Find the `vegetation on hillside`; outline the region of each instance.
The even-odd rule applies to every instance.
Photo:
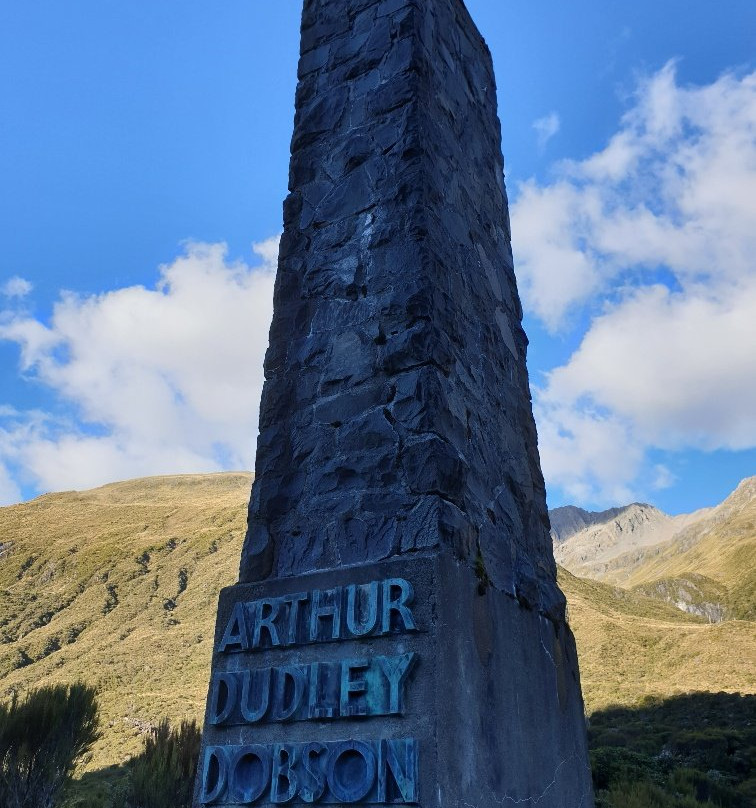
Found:
[[[184,721],[200,720],[206,696],[218,592],[236,580],[249,493],[250,474],[221,474],[139,480],[107,486],[90,492],[47,495],[27,504],[0,509],[0,702],[34,686],[65,685],[82,679],[98,691],[103,728],[80,777],[67,792],[65,808],[127,808],[132,771],[127,761],[140,755],[166,715],[176,728]],[[629,712],[611,720],[631,724],[635,715],[660,716],[647,705],[695,691],[756,693],[756,635],[752,621],[732,620],[717,624],[642,594],[575,577],[560,569],[560,583],[568,598],[570,621],[577,640],[586,708],[591,716],[594,749],[613,748],[593,732],[602,716],[618,705]],[[707,805],[661,802],[657,791],[673,787],[655,777],[637,776],[641,797],[621,786],[636,802],[621,802],[611,789],[624,777],[615,760],[604,800],[612,808]],[[627,755],[645,754],[644,768],[661,752],[642,752],[625,743]]]
[[[677,577],[656,579],[633,587],[632,591],[653,598],[657,598],[674,605],[681,610],[704,617],[710,622],[719,622],[737,617],[729,605],[732,599],[730,592],[725,586],[703,575],[690,573]]]
[[[596,712],[589,719],[589,737],[594,784],[597,800],[596,808],[749,808],[756,803],[756,696],[740,696],[736,694],[692,693],[670,699],[646,698],[637,708],[613,708]]]
[[[237,578],[251,476],[245,473],[157,478],[114,484],[93,491],[52,494],[22,505],[0,508],[0,540],[7,548],[0,561],[0,700],[35,685],[67,684],[81,679],[98,690],[104,732],[93,748],[86,768],[99,769],[122,762],[141,751],[144,739],[165,715],[175,722],[200,720],[205,701],[218,592]]]
[[[567,598],[570,620],[577,642],[584,699],[589,713],[615,705],[636,706],[649,696],[673,696],[697,691],[743,693],[756,693],[756,633],[753,622],[732,620],[711,625],[707,619],[686,613],[661,601],[595,581],[578,578],[560,568],[559,582]]]
[[[50,686],[28,691],[20,700],[15,694],[7,704],[0,703],[0,805],[4,808],[53,808],[59,805],[63,789],[76,764],[89,749],[98,735],[98,710],[95,690],[79,683],[69,686]]]
[[[146,739],[144,751],[128,764],[129,772],[128,805],[132,808],[164,808],[169,805],[173,808],[191,808],[195,772],[200,751],[201,731],[195,721],[184,721],[175,730],[167,720],[162,720]]]

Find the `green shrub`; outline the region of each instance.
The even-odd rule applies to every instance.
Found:
[[[749,808],[756,803],[756,784],[752,775],[756,758],[756,699],[752,695],[693,693],[669,699],[647,698],[635,709],[627,707],[614,708],[593,714],[590,719],[589,735],[594,786],[596,793],[596,808]]]
[[[659,780],[664,767],[657,761],[646,756],[623,748],[601,747],[590,751],[590,756],[594,787],[596,791],[610,788],[612,784],[623,781],[632,782],[650,780]]]
[[[146,740],[144,751],[131,761],[131,793],[129,802],[132,808],[191,808],[194,779],[200,747],[201,733],[195,721],[183,721],[178,729],[172,729],[168,721],[163,719]]]
[[[95,690],[80,683],[69,686],[61,685],[42,688],[28,692],[21,702],[15,696],[9,704],[0,704],[0,805],[4,808],[51,808],[59,804],[63,787],[72,774],[77,761],[87,752],[98,735],[98,710]]]
[[[661,788],[647,782],[626,782],[615,783],[607,795],[608,799],[606,804],[614,808],[672,808],[673,804]]]
[[[703,804],[707,805],[712,804],[720,808],[747,808],[748,804],[738,792],[732,787],[732,780],[715,771],[704,773],[696,769],[682,768],[674,771],[669,779],[670,790],[677,794],[681,794],[693,799],[692,805]]]

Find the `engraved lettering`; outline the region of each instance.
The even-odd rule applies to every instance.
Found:
[[[315,589],[312,593],[309,638],[311,642],[317,642],[320,638],[320,620],[331,619],[331,634],[330,639],[335,640],[340,639],[341,617],[341,588],[322,591]]]
[[[263,745],[242,746],[238,749],[233,766],[229,789],[231,798],[240,804],[250,804],[258,800],[267,789],[271,781],[272,757],[269,748]]]
[[[364,697],[353,702],[353,696],[366,693],[368,685],[365,678],[352,679],[352,673],[368,670],[370,663],[366,660],[344,660],[341,664],[340,689],[340,716],[345,717],[367,716],[367,705]]]
[[[272,804],[283,804],[295,801],[352,804],[362,802],[388,804],[418,804],[419,745],[414,738],[368,741],[315,742],[288,744],[259,744],[224,747],[208,747],[205,751],[201,767],[200,800],[201,804],[250,805],[267,797]]]
[[[219,653],[231,653],[241,651],[262,651],[272,648],[292,647],[299,644],[336,641],[351,638],[359,638],[418,630],[411,607],[415,597],[412,585],[405,579],[397,578],[384,581],[292,594],[235,604],[218,647]]]
[[[217,800],[226,789],[227,783],[228,760],[226,750],[222,747],[208,747],[205,752],[202,768],[202,776],[201,781],[202,785],[200,799],[202,803],[208,804]]]
[[[301,758],[304,771],[301,780],[300,795],[305,802],[314,803],[322,797],[326,788],[326,778],[322,768],[320,757],[322,753],[327,751],[327,747],[323,743],[313,742],[304,746],[301,751]]]
[[[270,698],[271,676],[271,668],[265,668],[255,671],[245,671],[243,677],[241,703],[241,711],[244,721],[248,723],[256,723],[264,717],[268,710]]]
[[[403,626],[400,630],[405,631],[416,631],[417,629],[412,612],[409,606],[414,600],[414,590],[410,582],[403,579],[387,579],[383,584],[382,632],[386,635],[392,631],[392,614],[396,612]]]
[[[289,802],[296,796],[298,788],[298,778],[294,770],[296,750],[292,745],[281,744],[274,746],[271,783],[270,801],[275,804],[281,804]]]
[[[378,617],[378,603],[379,585],[377,581],[364,585],[351,585],[347,587],[347,607],[346,618],[348,631],[355,637],[362,637],[368,635],[374,631],[377,625]],[[362,607],[363,598],[368,602]],[[366,597],[362,594],[366,592]]]
[[[329,789],[337,801],[345,803],[356,803],[365,798],[373,786],[376,776],[376,759],[373,749],[366,743],[352,740],[337,744],[330,752],[327,765],[327,776]]]
[[[300,610],[300,604],[306,603],[309,599],[308,593],[297,593],[299,594],[285,596],[282,601],[288,604],[289,608],[287,626],[287,635],[285,645],[295,645],[298,640],[298,621]]]
[[[236,678],[233,674],[216,673],[213,677],[210,696],[210,704],[209,723],[214,726],[222,724],[230,718],[236,705],[238,688]]]
[[[249,640],[245,616],[244,604],[238,601],[235,605],[225,630],[218,649],[220,653],[227,653],[230,648],[234,650],[249,650]]]
[[[327,683],[323,681],[324,677],[323,674],[327,672],[327,666],[321,663],[316,662],[309,666],[308,687],[308,717],[317,719],[330,718],[334,717],[334,708],[324,703],[325,697],[325,687]]]
[[[218,654],[237,654],[222,664],[228,669],[214,673],[208,698],[207,726],[255,726],[259,729],[236,732],[237,738],[258,740],[263,724],[311,720],[326,721],[405,714],[408,684],[419,659],[416,651],[378,656],[374,652],[385,647],[385,639],[362,657],[341,658],[330,653],[329,661],[315,660],[309,651],[309,663],[263,666],[238,653],[259,654],[266,662],[275,660],[281,649],[299,645],[347,640],[355,641],[419,631],[413,611],[415,593],[412,584],[401,577],[235,603],[216,650]],[[200,767],[199,800],[203,806],[284,805],[292,803],[417,805],[419,790],[419,748],[415,738],[335,741],[286,742],[288,735],[280,727],[274,737],[280,742],[205,747]],[[298,653],[291,662],[303,659]]]
[[[378,656],[371,659],[348,659],[332,663],[313,662],[308,665],[275,667],[214,674],[210,692],[208,720],[211,725],[227,725],[314,719],[321,720],[365,716],[398,715],[405,711],[404,698],[408,681],[417,659],[415,651],[396,656]]]
[[[255,649],[261,647],[262,641],[262,633],[263,629],[267,632],[271,647],[277,647],[281,645],[279,634],[274,622],[278,616],[280,608],[281,598],[260,600],[256,602],[254,629],[253,640],[252,644]]]
[[[275,721],[286,721],[293,717],[299,708],[306,688],[307,681],[304,671],[299,667],[291,666],[274,669],[274,676],[273,717]]]
[[[403,740],[381,740],[379,744],[378,785],[378,801],[383,803],[388,802],[395,802],[395,790],[401,797],[401,801],[405,803],[418,803],[418,792],[418,745],[416,739],[405,739]],[[390,771],[392,779],[388,777]]]
[[[404,684],[416,658],[414,651],[397,657],[379,657],[375,660],[380,666],[389,683],[389,700],[388,713],[393,714],[402,714],[404,707],[403,702]]]

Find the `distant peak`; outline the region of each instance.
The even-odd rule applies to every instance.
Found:
[[[565,541],[583,529],[590,527],[627,519],[631,519],[648,515],[666,517],[668,516],[651,504],[635,502],[630,504],[601,511],[588,511],[578,507],[570,505],[558,507],[549,512],[552,528],[551,532],[553,540],[558,543]]]
[[[732,495],[741,494],[746,494],[752,497],[756,495],[756,476],[752,476],[743,479],[738,485]]]

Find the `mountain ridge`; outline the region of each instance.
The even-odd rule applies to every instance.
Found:
[[[689,514],[672,517],[651,506],[636,504],[597,513],[587,512],[587,525],[553,542],[556,561],[574,574],[629,588],[673,603],[679,608],[715,620],[737,617],[753,618],[756,613],[756,476],[744,479],[723,502],[712,508],[704,508]],[[562,527],[562,513],[556,513],[557,534]]]
[[[617,507],[598,512],[589,511],[573,505],[562,506],[549,510],[549,515],[551,522],[551,535],[555,544],[563,542],[581,530],[596,524],[602,523],[618,517],[627,509],[635,505],[641,505],[645,503],[634,503],[630,505]]]

